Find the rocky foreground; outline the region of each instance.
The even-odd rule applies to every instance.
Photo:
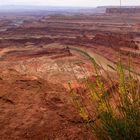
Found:
[[[48,82],[42,79],[38,78],[34,76],[21,75],[16,71],[11,69],[4,72],[1,72],[0,77],[0,107],[1,105],[0,112],[0,139],[3,140],[44,140],[42,139],[49,140],[54,140],[52,139],[59,140],[84,140],[95,139],[92,133],[85,124],[82,123],[81,119],[74,106],[68,91],[61,85],[57,84],[48,83]]]

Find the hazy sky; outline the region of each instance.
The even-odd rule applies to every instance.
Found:
[[[19,5],[40,5],[55,6],[89,6],[89,7],[93,6],[108,5],[119,5],[120,1],[121,0],[0,0],[0,5],[12,5],[10,4],[14,5],[12,4],[16,5],[14,4]],[[140,5],[140,0],[122,0],[122,5]]]

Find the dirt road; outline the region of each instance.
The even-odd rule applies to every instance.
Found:
[[[70,47],[71,50],[76,51],[83,54],[88,57],[95,60],[96,63],[100,66],[106,71],[109,72],[110,75],[114,77],[116,77],[115,75],[117,74],[116,70],[117,68],[116,64],[110,61],[104,57],[94,52],[93,51],[93,50],[85,48]],[[131,72],[130,70],[132,76],[134,77],[132,78],[139,79],[140,81],[140,74],[136,72],[131,70]],[[128,68],[125,66],[124,67],[126,74],[130,73],[129,72]]]

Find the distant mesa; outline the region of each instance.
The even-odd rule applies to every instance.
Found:
[[[106,13],[109,14],[120,14],[118,13],[125,14],[140,14],[140,7],[121,7],[123,8],[119,7],[114,7],[110,8],[106,8]]]

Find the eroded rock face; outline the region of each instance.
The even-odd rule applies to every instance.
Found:
[[[76,109],[73,105],[71,98],[68,92],[62,85],[49,83],[44,80],[34,76],[22,75],[16,71],[11,69],[12,70],[2,71],[0,73],[0,90],[1,88],[0,97],[0,139],[3,140],[41,140],[45,139],[56,140],[71,140],[73,139],[78,140],[95,139],[91,131],[86,128],[84,124],[78,122],[82,122]]]
[[[126,47],[131,48],[138,49],[138,45],[135,43],[136,42],[132,40],[134,39],[130,37],[132,36],[120,34],[112,34],[114,33],[110,34],[106,34],[108,33],[104,34],[103,33],[101,34],[96,34],[96,35],[93,39],[96,44],[104,45],[107,46],[118,49],[121,47]]]

